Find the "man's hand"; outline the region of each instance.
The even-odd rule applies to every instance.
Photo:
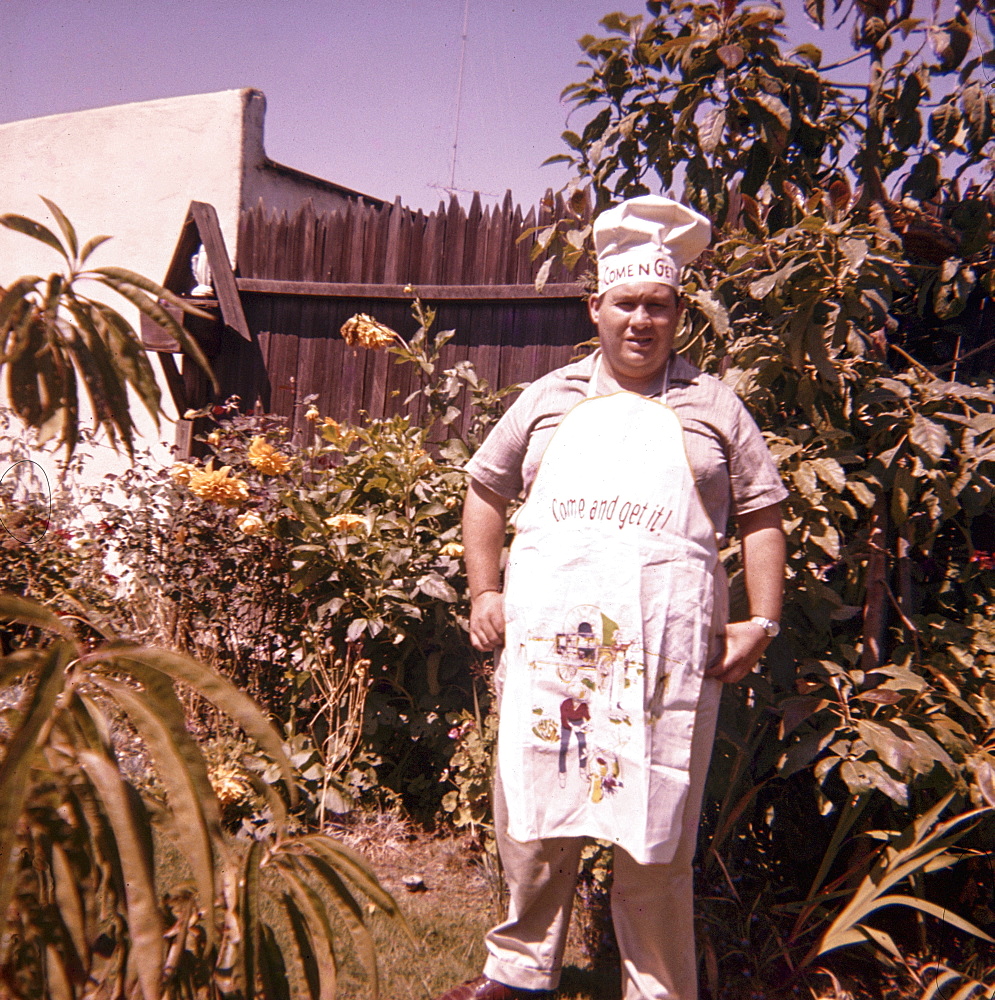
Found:
[[[705,671],[705,676],[715,678],[724,683],[737,683],[753,670],[770,641],[762,625],[748,621],[727,624],[725,634],[724,652],[718,662]]]
[[[739,515],[739,532],[741,537],[746,588],[751,613],[777,622],[780,616],[784,574],[785,542],[781,524],[780,504],[775,504]],[[726,625],[723,654],[716,664],[705,671],[705,675],[716,678],[724,683],[737,683],[753,670],[770,641],[763,626],[753,621],[741,621]]]
[[[483,652],[490,651],[504,644],[505,623],[501,587],[501,559],[506,533],[506,514],[509,501],[472,478],[468,487],[463,518],[464,558],[471,597],[470,635],[472,647]]]
[[[470,636],[473,647],[482,652],[491,651],[504,644],[505,623],[503,594],[489,590],[478,595],[472,602],[470,620]]]

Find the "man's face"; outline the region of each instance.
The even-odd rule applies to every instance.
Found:
[[[590,317],[597,327],[604,361],[619,384],[628,389],[642,389],[664,370],[671,353],[683,304],[674,289],[669,286],[652,282],[640,282],[616,286],[599,296],[592,296],[589,301]]]

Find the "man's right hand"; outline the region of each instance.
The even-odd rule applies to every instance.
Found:
[[[471,643],[475,649],[484,652],[491,651],[503,645],[505,632],[504,602],[503,593],[491,590],[480,594],[472,601],[470,619],[470,633]]]

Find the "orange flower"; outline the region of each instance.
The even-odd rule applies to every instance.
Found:
[[[353,514],[346,513],[325,518],[324,523],[334,531],[350,531],[361,526],[365,528],[367,523],[365,518],[361,516]]]
[[[214,502],[231,507],[237,506],[248,498],[249,493],[247,483],[236,477],[228,478],[232,468],[228,465],[214,471],[213,460],[202,470],[197,470],[191,474],[187,485],[192,492],[203,500]]]
[[[261,436],[254,436],[251,441],[248,451],[248,457],[250,464],[265,475],[277,475],[289,471],[291,463],[287,456],[278,451]]]
[[[265,529],[265,522],[259,514],[253,511],[248,511],[236,517],[235,522],[236,526],[246,535],[254,535]]]
[[[168,470],[168,474],[173,481],[180,485],[189,485],[192,475],[200,471],[198,466],[191,463],[181,462],[177,462]]]
[[[462,544],[455,542],[448,542],[441,547],[439,551],[439,555],[453,557],[461,557],[464,551],[464,547]]]
[[[393,341],[400,339],[395,331],[380,323],[375,319],[367,314],[360,313],[352,317],[343,324],[340,331],[343,338],[349,346],[359,345],[368,349],[378,350],[387,346]]]

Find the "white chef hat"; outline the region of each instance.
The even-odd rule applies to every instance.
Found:
[[[711,224],[708,219],[688,207],[668,198],[654,195],[645,195],[630,199],[601,213],[594,222],[593,231],[598,261],[598,290],[600,294],[617,285],[645,281],[660,283],[679,289],[682,268],[697,258],[708,245],[711,238]]]

